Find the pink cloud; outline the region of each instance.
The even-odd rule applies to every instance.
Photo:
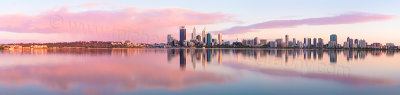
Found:
[[[294,20],[275,20],[246,26],[242,26],[232,27],[232,28],[220,31],[215,31],[219,33],[230,34],[234,34],[250,32],[256,32],[257,29],[264,29],[283,28],[294,27],[302,25],[330,25],[345,24],[349,24],[362,23],[376,21],[389,20],[394,18],[397,16],[389,15],[378,14],[359,12],[353,12],[349,13],[336,16],[330,17],[313,18]]]
[[[89,2],[87,3],[81,4],[81,7],[93,7],[101,5],[101,3],[97,2]]]
[[[112,41],[131,40],[134,42],[164,42],[167,34],[175,33],[178,34],[179,25],[199,25],[219,23],[230,20],[231,16],[225,14],[220,12],[214,13],[204,13],[185,9],[177,8],[153,9],[145,9],[133,7],[125,8],[118,10],[93,10],[81,12],[70,12],[68,7],[59,9],[46,11],[38,15],[24,15],[20,14],[8,15],[0,15],[0,31],[6,31],[20,33],[65,33],[77,35],[84,35],[84,38],[77,38],[77,40],[114,40]],[[94,5],[92,4],[84,4],[87,5]]]

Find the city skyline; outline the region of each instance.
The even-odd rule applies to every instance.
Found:
[[[148,2],[131,0],[131,2],[115,1],[78,1],[70,2],[61,0],[57,2],[53,1],[44,0],[40,3],[37,1],[17,1],[1,4],[0,11],[0,43],[18,43],[22,42],[26,43],[33,42],[41,43],[46,42],[100,41],[117,41],[130,40],[136,43],[158,43],[165,42],[165,35],[170,34],[176,38],[179,34],[175,31],[181,26],[191,26],[187,28],[197,27],[199,32],[205,26],[208,32],[214,35],[223,34],[225,40],[233,41],[237,39],[251,39],[255,37],[267,39],[275,39],[284,35],[288,34],[297,39],[310,38],[317,38],[328,39],[330,34],[347,35],[338,37],[338,42],[342,42],[346,41],[347,36],[360,39],[365,39],[370,42],[389,43],[400,44],[397,35],[399,35],[397,26],[400,22],[398,18],[399,12],[395,10],[399,1],[389,0],[382,2],[374,1],[355,1],[343,2],[302,0],[298,3],[287,1],[232,1],[228,4],[224,3],[229,1],[192,1],[175,3],[165,2],[166,3],[157,2],[152,3],[160,6],[148,6]],[[220,6],[213,5],[208,7],[198,5],[209,5],[213,3]],[[242,5],[243,9],[232,7]],[[273,5],[269,7],[265,7],[262,5]],[[186,38],[190,41],[190,35]],[[188,35],[192,33],[189,29]],[[359,2],[364,4],[358,5]]]
[[[329,37],[329,40],[325,43],[323,38],[319,37],[309,38],[304,38],[304,41],[296,40],[296,38],[291,38],[286,34],[282,40],[282,38],[278,38],[270,40],[262,38],[254,37],[254,39],[239,39],[238,37],[236,41],[227,41],[222,39],[222,33],[219,33],[217,38],[213,38],[211,33],[206,33],[206,28],[202,31],[202,35],[196,35],[196,29],[194,26],[191,36],[190,40],[187,40],[186,30],[187,30],[186,26],[180,26],[179,33],[179,41],[169,34],[168,33],[166,43],[164,47],[168,48],[183,47],[197,47],[220,48],[242,48],[246,47],[267,48],[290,48],[311,49],[309,48],[318,49],[329,49],[327,48],[334,49],[399,49],[398,46],[391,42],[385,43],[381,43],[373,41],[369,43],[369,42],[362,38],[355,38],[347,37],[346,41],[344,41],[342,45],[338,40],[338,35],[332,33]]]
[[[8,0],[0,3],[0,95],[123,95],[263,95],[318,95],[322,93],[329,95],[400,95],[400,78],[399,74],[400,48],[400,10],[400,0],[248,0]]]

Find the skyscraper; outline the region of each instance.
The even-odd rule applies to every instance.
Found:
[[[167,44],[171,44],[172,43],[173,39],[171,35],[172,34],[168,34],[167,39]]]
[[[288,47],[289,36],[287,35],[285,35],[285,47]]]
[[[258,37],[255,37],[253,43],[254,41],[254,45],[258,45],[259,44],[258,39],[259,41]]]
[[[319,48],[323,48],[324,45],[323,40],[322,38],[318,38],[318,43],[317,47]]]
[[[316,48],[317,46],[317,39],[315,37],[313,40],[313,48]]]
[[[222,42],[222,33],[219,33],[218,36],[218,44],[220,44],[221,46]]]
[[[337,35],[336,34],[332,34],[331,36],[330,34],[330,41],[338,42],[337,41]]]
[[[311,48],[312,45],[311,38],[307,38],[307,47],[310,48]]]
[[[354,47],[358,48],[359,46],[359,41],[360,40],[356,39],[354,41]]]
[[[209,33],[207,33],[207,38],[206,36],[207,40],[206,44],[207,42],[207,45],[211,46],[212,44],[212,35]]]
[[[203,42],[203,43],[207,43],[207,42],[206,39],[207,41],[207,36],[205,32],[206,32],[206,28],[204,28],[202,32]]]
[[[330,34],[330,41],[328,43],[328,47],[331,48],[336,48],[337,46],[337,35],[336,34],[332,34],[331,36]]]
[[[191,40],[196,40],[196,28],[194,26],[192,36]]]
[[[353,39],[349,39],[349,43],[348,41],[349,45],[349,47],[352,48],[354,48],[354,44]]]
[[[186,41],[186,30],[185,26],[181,26],[180,29],[180,45],[183,46],[184,46],[184,42]]]

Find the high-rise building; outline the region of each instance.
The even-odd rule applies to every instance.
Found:
[[[364,39],[361,39],[359,42],[359,48],[366,48],[367,43],[366,42]]]
[[[204,28],[202,32],[203,42],[203,43],[207,43],[207,36],[205,32],[206,32],[206,28]]]
[[[287,35],[285,35],[285,47],[288,47],[289,36]]]
[[[293,38],[293,42],[296,46],[297,43],[295,42],[297,42],[295,38]]]
[[[317,47],[319,48],[323,48],[324,46],[323,39],[322,38],[318,38],[318,43]]]
[[[218,36],[218,42],[217,43],[221,45],[222,43],[222,33],[219,33]]]
[[[206,36],[207,40],[206,44],[207,42],[207,45],[211,46],[212,44],[212,35],[209,33],[207,33],[207,38]]]
[[[258,45],[259,44],[258,39],[259,41],[258,37],[255,37],[254,40],[254,45]]]
[[[334,41],[337,42],[337,35],[336,34],[332,34],[331,36],[330,34],[330,41]]]
[[[194,26],[192,36],[191,40],[196,40],[196,28]]]
[[[313,40],[313,48],[316,48],[317,46],[317,39],[315,37]]]
[[[352,39],[348,37],[347,40],[348,48],[353,48],[354,47],[353,44],[353,39]]]
[[[307,47],[309,48],[313,47],[312,46],[311,38],[307,38]]]
[[[337,46],[337,35],[336,34],[332,34],[331,36],[330,34],[330,41],[328,43],[328,47],[331,48],[336,48]]]
[[[307,47],[307,39],[305,37],[303,43],[305,44],[302,46]]]
[[[171,35],[172,34],[168,34],[167,39],[167,44],[171,44],[172,43],[173,39]]]
[[[186,30],[185,26],[181,26],[180,29],[180,45],[183,46],[185,45],[183,45],[186,40]]]
[[[354,48],[358,48],[359,46],[359,41],[360,40],[356,39],[354,41]]]

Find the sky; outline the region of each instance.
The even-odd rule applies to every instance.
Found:
[[[179,39],[179,26],[185,25],[187,29],[187,38],[189,41],[193,28],[196,27],[198,36],[204,28],[209,33],[215,34],[223,33],[223,39],[227,41],[236,41],[236,39],[252,39],[255,37],[262,39],[274,40],[289,35],[290,39],[294,38],[301,41],[305,38],[323,38],[325,43],[327,43],[331,34],[337,34],[339,43],[342,44],[349,37],[356,39],[364,39],[370,43],[378,42],[383,43],[394,43],[400,46],[399,30],[400,20],[398,16],[400,15],[400,0],[394,0],[295,0],[193,0],[170,0],[166,1],[158,0],[28,0],[4,0],[0,5],[0,43],[28,43],[33,42],[37,43],[52,42],[94,41],[121,41],[128,40],[138,43],[165,43],[167,39],[167,35],[171,34],[174,38]]]

